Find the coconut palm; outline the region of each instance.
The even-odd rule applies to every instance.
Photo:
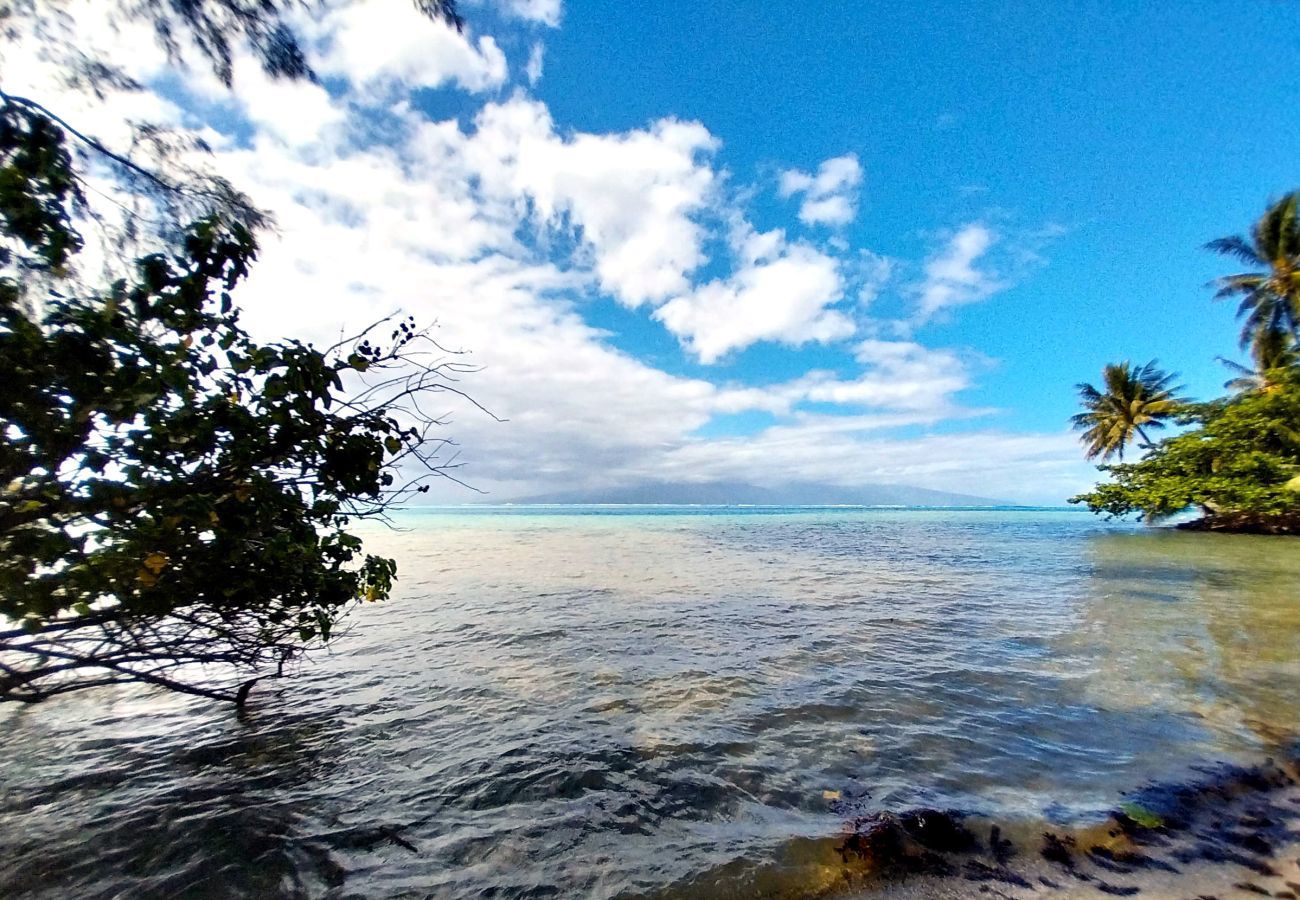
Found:
[[[1293,191],[1271,205],[1252,229],[1250,237],[1233,236],[1211,241],[1206,248],[1233,257],[1261,269],[1217,279],[1216,299],[1231,296],[1242,297],[1237,313],[1243,324],[1240,340],[1243,347],[1267,341],[1272,332],[1288,332],[1293,335],[1300,334],[1300,224],[1297,220],[1297,208],[1300,204],[1300,191]]]
[[[1071,418],[1073,427],[1084,432],[1081,438],[1087,459],[1100,457],[1104,460],[1116,454],[1122,462],[1125,447],[1137,436],[1146,446],[1151,443],[1145,429],[1158,429],[1181,408],[1184,401],[1175,395],[1180,388],[1172,386],[1175,375],[1161,371],[1154,360],[1142,366],[1133,366],[1127,361],[1106,365],[1103,370],[1103,389],[1099,390],[1090,384],[1083,383],[1076,385],[1085,411]]]
[[[1250,348],[1254,368],[1217,356],[1219,361],[1238,375],[1224,384],[1227,389],[1240,392],[1269,391],[1282,383],[1287,373],[1300,367],[1300,349],[1293,334],[1287,331],[1269,330],[1257,335]]]

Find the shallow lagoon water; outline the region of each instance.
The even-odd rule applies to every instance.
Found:
[[[955,808],[1001,821],[1081,826],[1105,816],[1121,795],[1152,781],[1180,780],[1208,762],[1255,763],[1300,732],[1300,545],[1292,539],[1193,534],[1103,523],[1076,511],[1026,510],[698,509],[419,511],[398,516],[400,530],[368,529],[369,548],[398,558],[400,585],[393,601],[360,608],[334,651],[307,664],[298,678],[256,690],[248,710],[130,690],[87,693],[28,709],[0,708],[0,894],[46,896],[799,896],[820,890],[831,847],[849,815],[923,807]]]

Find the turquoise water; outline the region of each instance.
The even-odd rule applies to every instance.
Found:
[[[812,896],[833,879],[836,838],[852,815],[922,806],[961,809],[1027,828],[1095,822],[1127,791],[1153,780],[1178,780],[1208,761],[1256,762],[1300,730],[1300,545],[1289,539],[1195,534],[1107,524],[1079,512],[1054,510],[693,509],[431,510],[400,514],[397,530],[367,527],[369,548],[398,558],[400,587],[392,601],[359,608],[346,635],[292,679],[256,692],[247,712],[133,690],[73,695],[33,709],[0,710],[0,894],[525,897]]]

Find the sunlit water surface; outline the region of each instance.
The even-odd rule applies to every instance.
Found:
[[[859,811],[949,806],[1011,821],[1084,822],[1113,807],[1121,793],[1151,780],[1176,780],[1204,761],[1254,762],[1298,728],[1300,697],[1300,546],[1294,540],[1181,533],[1105,525],[1082,513],[1053,511],[657,510],[633,514],[409,513],[399,519],[405,531],[369,533],[370,548],[397,557],[401,582],[395,598],[357,611],[347,635],[292,680],[257,689],[247,711],[135,691],[86,693],[0,715],[0,895],[77,896],[279,895],[497,897],[798,895],[802,863],[827,857],[850,802]]]

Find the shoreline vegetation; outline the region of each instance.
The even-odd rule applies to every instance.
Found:
[[[1069,499],[1109,518],[1136,514],[1140,520],[1157,521],[1197,508],[1203,518],[1177,526],[1189,530],[1300,536],[1300,220],[1300,191],[1293,191],[1270,205],[1247,237],[1233,236],[1211,241],[1206,248],[1251,266],[1251,271],[1218,278],[1215,299],[1238,298],[1237,318],[1243,321],[1239,344],[1250,353],[1250,365],[1218,358],[1236,374],[1225,385],[1231,394],[1208,402],[1193,402],[1181,396],[1173,374],[1162,371],[1154,360],[1142,366],[1125,361],[1104,366],[1101,386],[1077,384],[1083,411],[1072,418],[1089,459],[1119,460],[1097,467],[1110,478],[1092,490]],[[1183,427],[1182,432],[1155,443],[1148,434],[1172,423]],[[1137,462],[1124,462],[1124,450],[1134,442],[1144,453]]]
[[[1174,525],[1178,530],[1264,535],[1300,535],[1300,514],[1287,516],[1282,515],[1263,518],[1247,513],[1235,513],[1215,514],[1211,513],[1194,520]]]

